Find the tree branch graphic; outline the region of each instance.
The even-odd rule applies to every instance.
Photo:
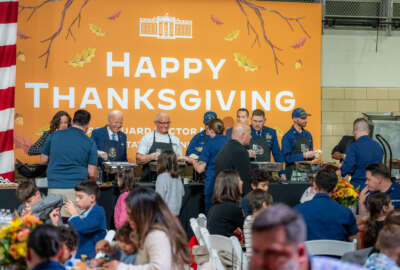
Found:
[[[252,32],[254,35],[254,40],[251,47],[253,47],[256,43],[260,45],[259,37],[259,33],[255,29],[253,25],[250,21],[247,13],[244,7],[250,8],[256,15],[261,26],[262,30],[262,35],[266,44],[270,47],[274,58],[275,71],[279,75],[279,68],[278,64],[283,66],[284,64],[280,59],[276,51],[282,51],[282,49],[275,45],[269,38],[267,34],[265,25],[263,17],[261,12],[265,12],[274,13],[286,22],[291,30],[294,31],[292,23],[296,23],[302,30],[307,37],[311,38],[310,34],[307,32],[302,23],[302,20],[306,17],[289,17],[285,16],[280,12],[276,10],[270,9],[251,3],[247,0],[235,0],[241,11],[244,15],[246,19],[246,22],[249,36]]]
[[[59,36],[63,29],[64,25],[65,18],[68,10],[71,5],[75,0],[65,0],[64,8],[63,8],[59,25],[58,29],[51,35],[46,39],[39,41],[42,43],[48,42],[48,46],[45,52],[38,57],[40,58],[45,57],[45,64],[44,66],[47,70],[50,55],[52,46],[55,39]],[[32,10],[26,21],[29,21],[37,10],[41,8],[47,4],[51,2],[56,2],[61,0],[45,0],[37,5],[33,6],[29,6],[19,5],[19,14],[26,10]],[[81,15],[83,9],[90,0],[84,0],[79,11],[77,15],[71,23],[68,28],[67,33],[65,38],[68,39],[69,35],[75,40],[76,40],[73,34],[72,28],[76,22],[79,29],[80,25]]]

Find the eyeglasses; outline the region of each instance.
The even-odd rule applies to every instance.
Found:
[[[157,121],[158,124],[163,125],[169,125],[170,123],[170,121],[165,122]]]

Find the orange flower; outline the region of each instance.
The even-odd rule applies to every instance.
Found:
[[[13,232],[15,233],[12,233],[11,238],[11,242],[14,243],[16,242],[17,238],[17,232]]]
[[[16,245],[14,244],[10,246],[9,252],[12,257],[16,260],[18,260],[20,258],[20,254],[19,253]]]
[[[17,236],[17,240],[20,242],[22,242],[26,240],[30,232],[28,229],[26,229],[24,230],[19,232]]]

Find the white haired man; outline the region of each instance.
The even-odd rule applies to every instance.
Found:
[[[136,160],[137,164],[143,165],[142,172],[141,181],[151,181],[156,179],[156,173],[150,171],[149,163],[154,160],[157,160],[160,154],[164,150],[172,150],[176,153],[178,157],[182,157],[182,149],[180,140],[173,134],[169,133],[170,121],[168,114],[162,112],[158,113],[154,122],[156,128],[154,131],[143,136],[139,143],[139,146],[136,155]]]

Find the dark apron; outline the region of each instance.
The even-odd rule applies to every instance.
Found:
[[[102,163],[105,161],[109,161],[113,162],[118,161],[122,161],[124,157],[123,154],[125,145],[119,141],[116,141],[108,139],[109,140],[106,140],[104,144],[103,151],[107,153],[108,159],[106,160],[101,159],[103,158],[99,158],[99,172],[98,170],[99,175],[98,177],[101,183],[103,180],[103,182],[116,181],[116,175],[114,174],[110,174],[105,172],[104,167]]]
[[[311,143],[309,139],[304,137],[297,137],[295,141],[295,145],[291,153],[292,155],[299,154],[306,152],[310,150]],[[288,164],[286,167],[286,176],[289,181],[291,180],[292,175],[295,168],[295,164],[293,162],[292,164]]]
[[[266,138],[252,138],[250,142],[249,147],[250,150],[254,150],[255,154],[255,161],[260,162],[269,162],[271,159],[271,147]]]
[[[173,150],[171,138],[170,137],[168,133],[169,141],[169,143],[157,142],[156,142],[155,138],[155,134],[156,132],[154,131],[153,139],[153,143],[149,151],[149,154],[157,151],[157,149],[162,150],[160,151],[167,150]],[[157,173],[150,170],[150,165],[145,163],[142,167],[141,182],[146,182],[155,181],[157,177]]]
[[[119,141],[107,140],[106,140],[104,144],[104,152],[106,152],[108,156],[108,161],[121,161],[123,160],[124,144]]]

